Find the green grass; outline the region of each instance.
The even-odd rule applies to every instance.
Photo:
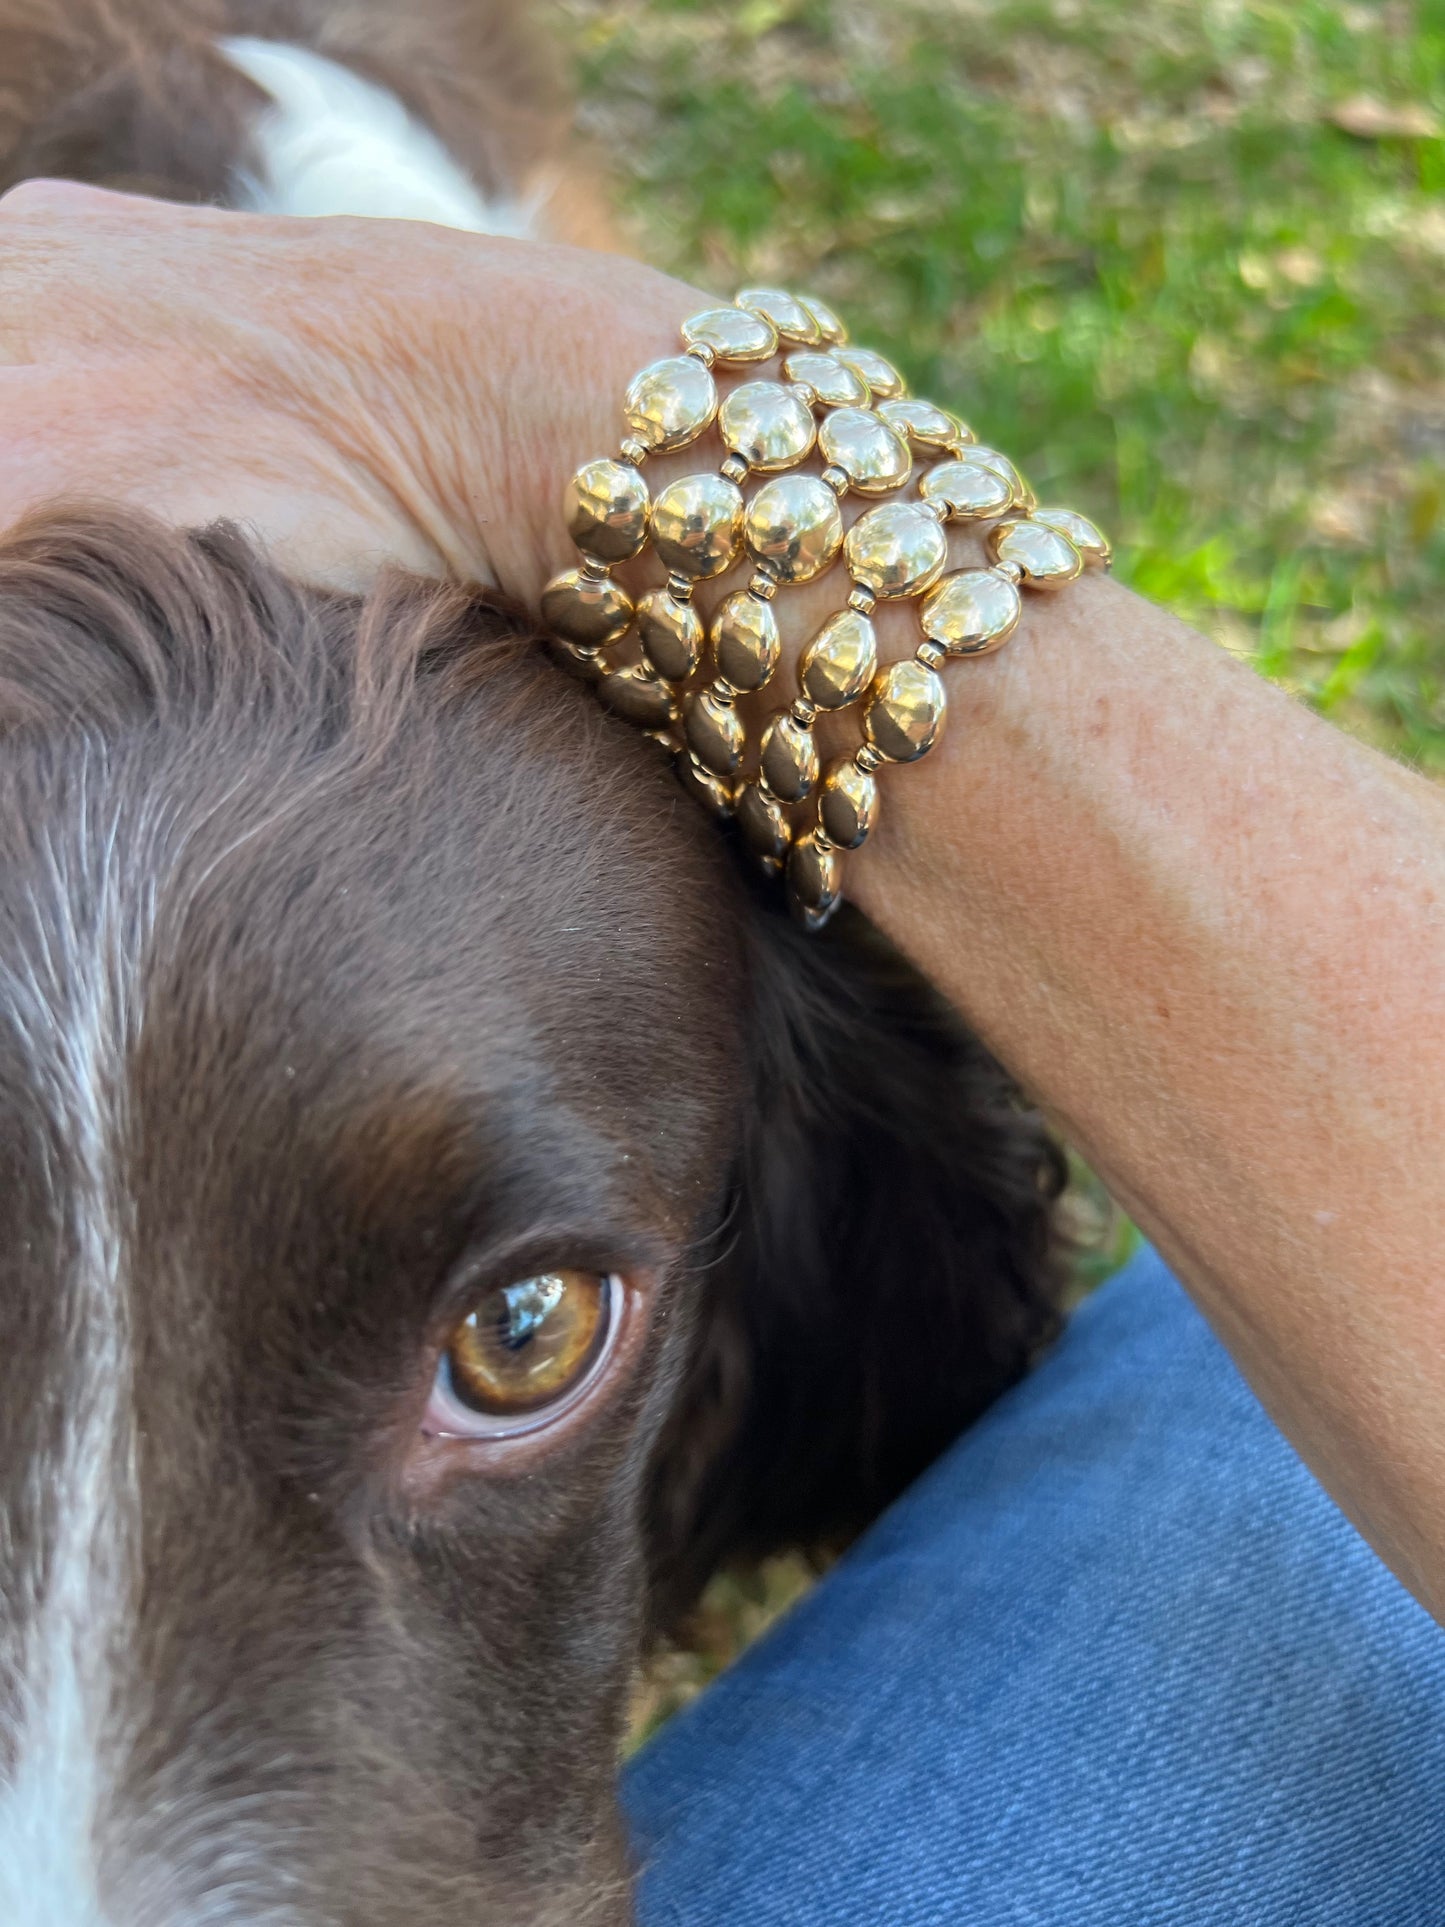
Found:
[[[763,277],[814,289],[839,305],[858,337],[894,355],[921,391],[958,408],[982,437],[1016,454],[1040,492],[1093,511],[1117,540],[1119,573],[1351,728],[1432,770],[1445,770],[1445,331],[1445,4],[1351,6],[1235,0],[737,0],[563,0],[564,27],[577,51],[586,125],[613,163],[640,248],[656,262],[722,292]]]
[[[639,252],[724,295],[750,281],[779,281],[831,299],[861,339],[896,358],[920,391],[957,408],[982,438],[1015,454],[1042,495],[1092,512],[1115,538],[1119,573],[1356,733],[1445,775],[1445,0],[1346,6],[1299,0],[827,0],[556,0],[577,58],[583,123],[610,161]],[[802,1561],[717,1580],[685,1648],[662,1655],[639,1699],[637,1733],[651,1730],[807,1585]],[[1072,1192],[1086,1289],[1127,1256],[1132,1234],[1082,1170]]]

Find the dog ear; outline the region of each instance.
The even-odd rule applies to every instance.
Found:
[[[1065,1165],[1038,1118],[1023,1109],[1003,1072],[942,999],[858,914],[844,910],[821,936],[805,936],[773,908],[756,912],[753,1093],[728,1221],[703,1285],[699,1327],[688,1379],[656,1458],[651,1525],[659,1623],[685,1607],[720,1561],[792,1545],[817,1545],[860,1530],[1020,1374],[1057,1329],[1063,1276],[1052,1223]]]

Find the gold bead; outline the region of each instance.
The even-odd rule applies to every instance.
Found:
[[[602,458],[585,463],[568,482],[564,497],[564,511],[569,535],[583,553],[605,563],[616,563],[636,555],[646,541],[649,495],[646,482],[634,467],[614,459]]]
[[[727,479],[737,484],[741,484],[747,479],[749,472],[749,462],[742,456],[734,451],[727,454],[719,467],[719,472]]]
[[[822,333],[818,323],[810,312],[794,296],[776,288],[749,288],[739,292],[735,298],[737,306],[765,316],[773,325],[782,339],[812,346],[821,341]]]
[[[1030,519],[1055,529],[1067,537],[1080,552],[1086,564],[1097,567],[1108,567],[1111,560],[1111,548],[1107,539],[1093,522],[1081,514],[1068,508],[1046,507],[1034,508]]]
[[[875,610],[878,598],[872,589],[862,584],[855,584],[848,594],[847,601],[848,607],[863,615],[871,615]]]
[[[1020,501],[1026,492],[1026,486],[1020,473],[1012,461],[999,451],[988,446],[974,442],[960,449],[962,458],[976,466],[991,469],[1009,483],[1016,501]]]
[[[766,472],[791,467],[812,452],[818,430],[811,409],[786,385],[773,381],[752,381],[740,385],[725,398],[719,411],[719,429],[727,447],[745,459],[751,467]]]
[[[704,768],[691,754],[684,752],[676,758],[677,773],[684,786],[717,817],[725,820],[735,812],[735,787],[733,783]]]
[[[845,543],[845,560],[853,579],[883,597],[897,598],[920,594],[938,580],[948,560],[947,538],[937,519],[918,503],[900,501],[887,503],[866,512],[850,530]]]
[[[776,797],[787,804],[800,801],[809,793],[817,779],[818,759],[816,744],[811,729],[804,727],[786,710],[772,717],[764,733],[760,757],[760,771],[763,781]]]
[[[819,822],[830,842],[845,850],[855,848],[866,839],[876,820],[878,804],[878,787],[874,776],[860,767],[854,758],[841,758],[831,764],[823,776],[818,798]]]
[[[842,855],[814,831],[805,833],[794,841],[787,861],[787,878],[793,902],[812,928],[818,927],[834,911],[841,896]]]
[[[807,384],[820,402],[828,406],[867,406],[870,397],[868,387],[853,370],[847,367],[833,354],[809,351],[800,351],[789,356],[784,363],[784,372],[788,380]]]
[[[705,768],[717,776],[732,776],[740,765],[745,745],[744,724],[735,707],[710,687],[693,691],[685,700],[683,713],[685,736],[689,748]]]
[[[786,811],[778,801],[754,783],[744,783],[739,789],[736,805],[736,814],[740,829],[750,848],[761,858],[778,863],[785,857],[791,840],[791,831]]]
[[[703,579],[717,574],[728,568],[737,555],[743,508],[743,497],[737,485],[713,471],[681,477],[659,492],[652,506],[650,524],[654,547],[664,566],[690,578]]]
[[[836,344],[846,342],[847,332],[845,325],[829,305],[814,295],[803,295],[798,298],[817,324],[821,336],[825,341]]]
[[[935,449],[950,448],[957,441],[961,424],[949,412],[926,400],[905,398],[878,401],[877,412],[899,434],[920,447]]]
[[[947,660],[947,651],[944,646],[930,639],[925,639],[919,643],[915,652],[916,658],[926,666],[935,670],[941,668]]]
[[[818,428],[818,444],[826,463],[843,469],[853,487],[866,494],[884,494],[902,485],[911,473],[912,460],[907,444],[877,414],[867,409],[841,408],[827,414]]]
[[[988,533],[988,547],[996,562],[1017,565],[1024,585],[1037,589],[1057,589],[1074,580],[1082,573],[1083,563],[1080,552],[1068,538],[1056,529],[1030,520],[1010,520],[995,525]]]
[[[1009,480],[994,469],[966,457],[941,463],[923,475],[919,483],[920,494],[929,502],[943,505],[951,516],[961,520],[990,518],[1005,512],[1015,504],[1014,488]]]
[[[645,444],[629,436],[620,443],[618,459],[629,466],[640,467],[648,457],[649,451]]]
[[[866,615],[847,608],[828,619],[804,651],[799,670],[800,686],[810,700],[823,709],[842,708],[857,698],[873,679],[877,660],[877,639],[873,624]]]
[[[669,688],[644,665],[633,665],[610,673],[598,684],[598,694],[607,706],[637,726],[650,730],[664,729],[677,720],[677,705]]]
[[[783,582],[796,583],[812,579],[835,559],[843,541],[842,519],[836,497],[818,477],[790,473],[762,485],[747,506],[743,536],[752,555]]]
[[[620,639],[627,632],[635,612],[630,597],[607,577],[573,568],[551,579],[541,595],[541,616],[546,627],[563,640],[591,650],[601,649]]]
[[[947,704],[940,677],[916,659],[904,659],[877,673],[863,718],[867,740],[891,762],[914,761],[931,749],[940,734]]]
[[[682,682],[695,671],[701,658],[704,640],[703,622],[694,607],[664,590],[649,592],[637,604],[637,621],[641,646],[645,657],[659,675],[672,682]]]
[[[778,664],[781,644],[776,616],[768,603],[745,591],[734,592],[725,599],[712,622],[713,653],[719,673],[735,688],[744,692],[761,688],[770,680]]]
[[[584,682],[596,683],[610,671],[610,665],[602,651],[585,649],[555,637],[550,644],[550,652],[554,660],[571,675]]]
[[[896,368],[881,355],[871,350],[850,345],[836,349],[838,358],[867,384],[871,395],[876,400],[891,399],[903,396],[905,389],[903,378]]]
[[[951,655],[981,655],[995,652],[1014,633],[1023,607],[1017,588],[1006,576],[993,569],[968,569],[947,576],[926,597],[919,613],[924,634],[947,649]]]
[[[749,362],[769,359],[778,350],[777,332],[765,315],[734,306],[719,306],[697,313],[682,324],[681,337],[688,347],[707,346],[719,360],[727,362]]]
[[[698,360],[686,355],[661,359],[644,368],[633,380],[625,394],[624,413],[634,437],[652,451],[671,451],[685,446],[703,433],[717,415],[718,391],[712,375]]]

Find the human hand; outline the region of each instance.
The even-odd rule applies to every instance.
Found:
[[[124,500],[189,526],[223,516],[246,522],[287,569],[309,581],[357,589],[386,562],[488,582],[534,605],[546,576],[572,559],[557,509],[560,486],[577,462],[616,443],[620,392],[635,368],[673,344],[678,320],[701,301],[696,293],[627,259],[462,234],[424,224],[375,220],[298,221],[162,203],[63,183],[31,182],[0,199],[0,524],[54,497]]]

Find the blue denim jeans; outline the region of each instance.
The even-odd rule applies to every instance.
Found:
[[[1159,1258],[1145,1252],[1083,1308],[1055,1352],[911,1490],[792,1614],[633,1761],[625,1788],[641,1865],[641,1927],[1226,1927],[1445,1927],[1445,1636],[1375,1559],[1276,1432]]]

